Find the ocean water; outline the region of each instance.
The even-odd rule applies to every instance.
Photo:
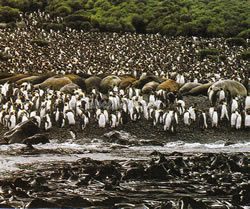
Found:
[[[26,165],[37,163],[44,163],[60,161],[71,162],[81,158],[87,157],[96,160],[116,160],[120,161],[129,160],[146,160],[151,158],[150,153],[157,151],[163,153],[181,152],[186,154],[203,153],[250,153],[250,142],[242,142],[226,146],[224,141],[216,141],[218,142],[204,144],[200,143],[187,143],[183,141],[177,141],[164,144],[164,146],[127,146],[111,143],[106,143],[99,139],[95,139],[91,142],[83,143],[75,143],[70,140],[64,143],[59,143],[55,140],[48,144],[44,144],[34,145],[34,148],[38,149],[40,154],[17,154],[19,149],[25,148],[26,145],[18,144],[4,145],[0,146],[0,175],[4,173],[9,173],[20,170]]]

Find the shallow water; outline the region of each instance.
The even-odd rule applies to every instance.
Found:
[[[39,154],[17,154],[19,149],[25,148],[25,145],[20,144],[4,145],[0,146],[0,173],[10,173],[22,169],[27,165],[27,170],[29,164],[38,163],[45,163],[59,161],[70,162],[81,158],[86,157],[96,160],[116,160],[120,161],[129,160],[146,160],[151,158],[150,154],[154,151],[158,151],[162,153],[166,153],[179,152],[187,154],[200,153],[250,153],[250,142],[242,142],[227,146],[224,145],[225,141],[218,141],[214,143],[203,144],[199,143],[186,143],[183,141],[179,141],[167,143],[162,146],[126,146],[110,143],[105,143],[99,139],[95,139],[94,142],[90,142],[83,144],[79,144],[72,142],[59,143],[56,141],[52,141],[51,143],[43,145],[33,145],[39,152]]]

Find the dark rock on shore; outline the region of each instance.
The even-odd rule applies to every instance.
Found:
[[[35,137],[31,138],[29,138],[40,132],[40,128],[37,126],[35,118],[32,118],[24,122],[18,124],[16,127],[9,131],[4,134],[4,139],[8,144],[17,143],[23,143],[26,139],[31,142],[32,140],[35,141]],[[28,138],[30,139],[27,139]]]
[[[9,199],[11,194],[29,198],[15,201],[15,205],[21,206],[24,202],[27,208],[64,207],[89,207],[93,206],[101,208],[118,208],[122,206],[130,208],[171,208],[175,209],[179,207],[197,209],[207,208],[211,209],[216,208],[226,208],[228,203],[232,204],[232,208],[239,208],[239,205],[244,206],[249,206],[250,192],[249,180],[250,180],[249,172],[245,172],[249,166],[249,155],[243,154],[215,154],[211,153],[203,154],[183,154],[178,152],[167,154],[163,154],[159,152],[154,152],[151,159],[147,160],[135,161],[134,160],[118,162],[112,161],[97,161],[86,157],[71,163],[61,162],[50,163],[33,167],[33,172],[22,171],[13,174],[13,180],[0,180],[0,185],[2,193],[3,201]]]

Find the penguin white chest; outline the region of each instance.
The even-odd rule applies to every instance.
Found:
[[[75,123],[75,117],[73,113],[72,112],[68,112],[66,115],[68,120],[69,125],[75,125],[76,121]]]
[[[246,115],[245,118],[245,127],[250,127],[250,115]]]
[[[218,125],[218,115],[217,111],[214,111],[212,118],[212,127],[217,127]]]
[[[100,128],[105,128],[106,124],[106,118],[104,114],[102,112],[99,116],[98,123]]]

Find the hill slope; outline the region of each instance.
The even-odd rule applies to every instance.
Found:
[[[246,0],[155,0],[67,0],[2,0],[0,4],[0,21],[11,22],[18,17],[14,15],[19,11],[28,12],[39,10],[48,12],[53,17],[59,16],[64,17],[63,27],[68,26],[79,29],[88,30],[92,28],[96,28],[102,31],[111,31],[119,32],[124,31],[144,33],[155,33],[159,32],[165,35],[173,36],[178,35],[190,36],[190,35],[215,37],[216,36],[234,36],[238,35],[249,38],[250,32],[250,1]],[[10,18],[13,14],[15,18]],[[17,10],[10,9],[15,7]]]

